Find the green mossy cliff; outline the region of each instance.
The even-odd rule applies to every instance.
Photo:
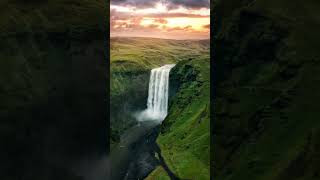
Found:
[[[278,0],[264,0],[246,1],[223,0],[215,1],[212,5],[215,18],[214,27],[215,36],[213,40],[215,66],[214,71],[215,92],[213,105],[214,109],[213,126],[213,174],[216,179],[227,180],[281,180],[285,179],[298,180],[304,180],[319,179],[320,140],[319,105],[320,97],[319,93],[320,87],[319,80],[320,64],[319,39],[320,22],[318,18],[320,14],[318,10],[320,3],[312,0],[300,1]]]
[[[42,1],[36,0],[25,1],[21,0],[5,0],[0,2],[0,34],[1,38],[0,49],[0,134],[1,144],[0,157],[1,161],[0,172],[1,179],[7,180],[23,179],[27,180],[60,179],[83,179],[82,175],[90,172],[77,171],[77,163],[83,159],[99,158],[107,153],[108,146],[107,131],[107,70],[105,20],[107,10],[104,1],[46,0]]]
[[[193,179],[206,180],[210,179],[210,64],[209,51],[205,56],[179,62],[172,70],[170,73],[170,88],[171,90],[168,115],[161,125],[161,131],[156,143],[160,146],[161,154],[170,170],[179,178],[184,179]],[[147,178],[152,179],[161,179],[167,177],[166,173],[162,168],[158,168]]]

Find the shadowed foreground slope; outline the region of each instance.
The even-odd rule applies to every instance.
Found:
[[[20,0],[5,0],[0,2],[0,32],[1,36],[0,53],[0,132],[1,145],[0,156],[1,161],[0,172],[1,179],[6,180],[24,179],[28,180],[61,179],[82,179],[92,172],[82,171],[80,175],[77,170],[83,161],[100,161],[107,152],[108,147],[107,130],[107,65],[105,42],[105,20],[106,10],[104,1],[47,0],[43,1],[31,0],[27,2]],[[97,164],[90,164],[91,167]]]
[[[262,180],[273,180],[294,179],[304,180],[319,179],[320,141],[319,101],[320,79],[320,56],[319,52],[320,40],[319,32],[320,28],[319,12],[320,2],[309,0],[303,2],[284,0],[270,0],[242,1],[224,0],[213,3],[216,20],[215,25],[214,53],[215,65],[215,70],[214,74],[216,91],[214,102],[213,149],[213,167],[215,178],[223,180],[245,180],[249,179]]]

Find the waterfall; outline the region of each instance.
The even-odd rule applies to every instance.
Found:
[[[137,119],[141,121],[146,120],[156,120],[161,122],[166,117],[168,109],[168,105],[169,83],[169,76],[170,70],[176,65],[174,64],[168,64],[151,70],[150,78],[149,83],[148,96],[147,105],[147,109],[141,112],[137,117]]]

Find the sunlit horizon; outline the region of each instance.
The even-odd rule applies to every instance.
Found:
[[[194,8],[186,6],[184,8],[183,4],[172,7],[165,3],[159,2],[152,4],[145,5],[145,4],[139,6],[138,2],[132,5],[132,1],[126,3],[126,1],[120,4],[115,4],[111,1],[110,11],[111,11],[110,27],[111,37],[149,37],[171,39],[210,39],[210,9],[207,7],[200,7]]]

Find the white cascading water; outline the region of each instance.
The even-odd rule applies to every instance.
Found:
[[[148,97],[147,104],[147,109],[141,112],[137,117],[137,119],[141,121],[148,120],[156,120],[161,122],[167,116],[168,106],[169,84],[169,76],[170,70],[176,65],[174,64],[168,64],[151,70],[150,78],[149,83]]]

